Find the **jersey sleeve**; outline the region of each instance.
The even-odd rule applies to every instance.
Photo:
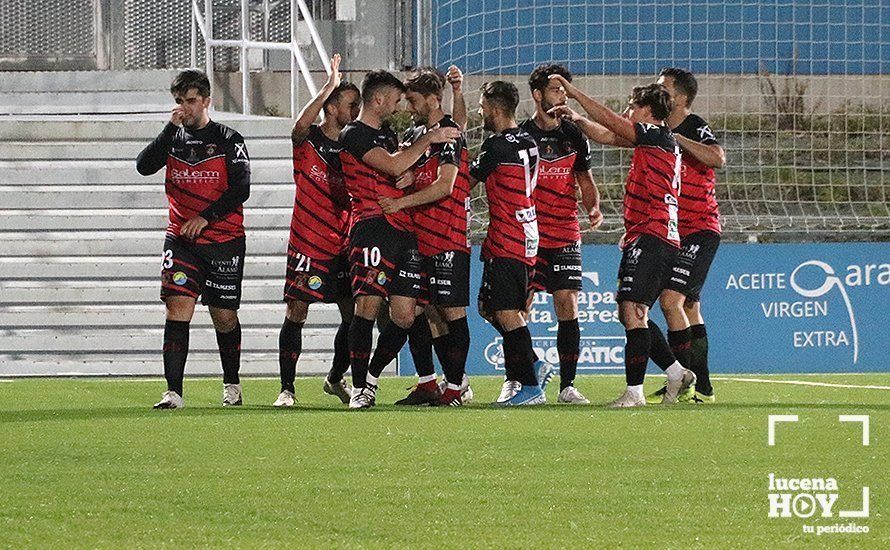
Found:
[[[695,119],[695,137],[689,139],[694,139],[705,145],[719,145],[719,141],[707,122],[703,119],[696,116]]]
[[[160,134],[147,146],[140,153],[137,158],[136,168],[139,174],[145,176],[151,175],[157,172],[165,166],[176,135],[180,128],[172,123],[168,122]]]
[[[577,125],[571,124],[569,133],[573,145],[576,150],[576,155],[573,170],[577,172],[586,171],[590,169],[592,165],[592,155],[589,143],[587,139],[583,134]]]
[[[226,160],[228,187],[217,200],[210,204],[205,210],[201,212],[201,216],[209,221],[218,219],[234,211],[248,199],[250,191],[250,161],[248,152],[242,136],[238,132],[233,132],[224,140],[224,148],[226,155]]]
[[[377,142],[375,134],[365,132],[363,126],[353,126],[341,134],[340,139],[343,149],[347,151],[360,162],[368,152],[375,148],[380,146]]]
[[[496,149],[496,143],[494,139],[490,138],[483,143],[479,153],[472,163],[469,170],[471,176],[477,181],[484,182],[488,177],[497,167],[500,163]]]

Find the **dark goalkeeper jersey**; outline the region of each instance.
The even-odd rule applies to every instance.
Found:
[[[142,151],[137,160],[137,171],[143,175],[152,175],[166,165],[165,187],[169,205],[169,220],[167,231],[168,236],[178,237],[183,223],[197,216],[205,218],[209,223],[195,240],[196,244],[222,243],[244,236],[242,203],[249,197],[250,165],[248,153],[242,137],[239,133],[221,124],[212,121],[202,129],[189,129],[168,123],[159,136]]]

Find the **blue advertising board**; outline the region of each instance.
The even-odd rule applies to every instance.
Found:
[[[718,251],[703,292],[702,309],[709,336],[711,371],[718,373],[793,373],[890,371],[890,361],[886,352],[890,339],[890,324],[885,316],[890,303],[890,243],[823,243],[819,244],[723,244]],[[583,245],[584,287],[580,295],[581,348],[578,369],[581,374],[623,372],[624,332],[618,318],[615,297],[619,251],[615,245]],[[468,317],[472,341],[467,367],[468,373],[478,375],[504,372],[500,335],[472,309]],[[528,320],[537,354],[558,367],[556,344],[557,326],[550,295],[537,293]],[[482,279],[478,246],[474,247],[471,280],[472,302]],[[414,374],[413,365],[406,345],[399,357],[399,374]],[[667,327],[656,303],[652,317],[663,328]]]

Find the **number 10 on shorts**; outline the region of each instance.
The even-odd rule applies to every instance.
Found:
[[[363,249],[364,266],[371,266],[375,267],[379,265],[381,260],[381,253],[379,247],[364,247]]]

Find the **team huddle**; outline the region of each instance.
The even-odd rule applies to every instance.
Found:
[[[724,153],[706,122],[689,110],[698,90],[694,75],[682,69],[664,69],[656,83],[635,87],[621,116],[577,89],[567,68],[554,64],[538,66],[528,78],[535,114],[518,124],[519,90],[509,81],[490,81],[481,87],[478,112],[489,135],[472,161],[464,133],[468,119],[461,71],[453,65],[445,74],[430,66],[413,71],[404,82],[386,70],[367,73],[360,88],[340,79],[340,55],[333,56],[328,82],[297,116],[292,131],[295,198],[287,252],[284,319],[279,336],[280,392],[274,406],[293,407],[303,328],[312,303],[337,303],[342,318],[333,343],[333,360],[322,389],[355,410],[375,406],[380,376],[407,343],[417,371],[417,384],[396,405],[460,406],[474,398],[465,370],[471,341],[469,324],[471,250],[468,236],[471,192],[481,182],[488,205],[488,228],[481,248],[482,278],[477,311],[502,336],[505,379],[496,406],[542,405],[555,369],[536,355],[527,321],[535,291],[551,293],[558,323],[559,403],[586,404],[590,402],[574,385],[581,344],[578,305],[582,282],[580,203],[592,230],[602,223],[599,193],[592,177],[590,140],[602,145],[634,149],[624,195],[624,231],[617,297],[619,318],[626,331],[625,370],[627,389],[610,407],[636,407],[651,402],[714,402],[707,366],[707,336],[700,308],[701,289],[721,238],[713,169],[724,164]],[[154,408],[181,408],[190,324],[198,296],[208,307],[215,327],[224,375],[223,406],[241,405],[239,308],[245,257],[243,203],[249,198],[250,160],[241,135],[209,119],[210,85],[205,74],[191,69],[178,74],[170,88],[177,105],[162,133],[138,155],[137,170],[147,176],[166,166],[166,189],[170,211],[163,256],[161,294],[167,310],[163,354],[167,390]],[[649,358],[666,372],[665,386],[647,397],[642,389]],[[399,138],[388,124],[404,99],[414,124]],[[658,300],[668,325],[667,339],[647,313]],[[450,116],[442,103],[447,87],[451,89]],[[434,355],[442,366],[444,380],[437,382]],[[580,105],[583,115],[568,107],[568,98]],[[373,347],[374,323],[381,329]]]

